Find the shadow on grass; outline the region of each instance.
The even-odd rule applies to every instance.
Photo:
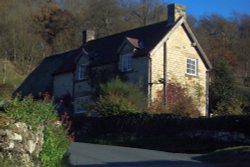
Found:
[[[164,160],[161,160],[157,161],[147,161],[129,162],[109,162],[102,164],[89,164],[71,165],[71,167],[184,167],[182,166],[189,167],[212,167],[214,166],[204,164],[199,162],[191,161],[172,161]]]
[[[231,147],[223,149],[220,149],[210,153],[202,155],[203,156],[196,157],[193,159],[205,162],[207,162],[215,164],[218,166],[223,167],[249,167],[250,165],[250,147],[248,146],[239,146],[237,147]]]

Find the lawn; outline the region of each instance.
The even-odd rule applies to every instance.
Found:
[[[0,101],[2,97],[3,98],[7,98],[11,97],[11,93],[19,86],[24,79],[25,77],[25,75],[20,72],[19,72],[18,68],[17,68],[9,61],[5,61],[0,59]]]

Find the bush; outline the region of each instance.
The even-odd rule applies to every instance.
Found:
[[[44,143],[42,147],[42,151],[40,153],[39,158],[41,161],[42,166],[49,166],[54,167],[61,166],[63,157],[68,148],[70,143],[70,139],[67,131],[65,127],[65,123],[70,123],[64,121],[69,118],[67,116],[63,116],[64,120],[63,123],[58,122],[58,118],[53,105],[51,101],[48,97],[41,101],[35,100],[31,97],[25,97],[24,99],[20,100],[16,98],[12,100],[6,105],[5,110],[8,116],[19,122],[24,122],[31,126],[34,130],[39,125],[45,126],[44,133]]]
[[[248,139],[244,140],[239,138],[238,142],[234,142],[235,134],[240,134],[240,136],[249,136],[250,134],[249,128],[250,124],[250,116],[229,116],[206,118],[203,117],[199,118],[194,118],[182,117],[165,113],[130,113],[126,115],[119,115],[107,117],[84,117],[80,119],[77,125],[78,131],[79,132],[76,140],[79,142],[91,142],[103,144],[121,145],[124,146],[137,147],[167,151],[182,152],[189,152],[202,153],[229,146],[244,145],[246,144]],[[224,137],[216,139],[212,137],[215,132],[227,132],[232,134],[232,138],[231,142],[227,141],[223,141],[226,137],[221,134]]]
[[[236,115],[243,114],[243,108],[241,108],[242,102],[238,96],[237,94],[236,83],[233,75],[233,71],[231,66],[230,66],[226,60],[221,59],[221,60],[216,61],[213,72],[213,79],[211,84],[209,88],[210,90],[210,111],[212,111],[214,115],[221,115],[219,116],[226,115]]]
[[[164,103],[164,96],[163,91],[158,91],[157,96],[157,98],[153,102],[149,110],[153,112],[163,112],[170,113],[182,116],[196,117],[200,116],[200,113],[196,106],[192,97],[188,95],[187,90],[184,88],[178,83],[169,83],[167,86],[167,97],[166,95],[167,100],[167,104],[165,106]]]
[[[222,101],[215,106],[215,109],[213,113],[215,115],[213,116],[229,115],[242,115],[243,113],[241,106],[242,106],[242,102],[236,98],[234,97],[235,98],[231,98],[230,101]]]
[[[146,110],[147,105],[146,98],[142,91],[141,91],[139,86],[129,83],[122,82],[119,78],[116,78],[105,84],[101,84],[100,87],[100,95],[97,101],[96,105],[96,109],[101,115],[106,116],[122,114],[125,114],[131,112],[138,112]]]

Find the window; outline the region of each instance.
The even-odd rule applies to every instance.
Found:
[[[188,58],[187,61],[187,69],[186,73],[190,75],[197,76],[197,60],[196,59]]]
[[[85,64],[81,64],[78,69],[78,80],[82,80],[87,79],[87,65]]]
[[[124,54],[126,55],[122,55],[121,58],[120,70],[123,72],[129,71],[132,70],[132,54]]]
[[[81,97],[75,98],[74,103],[75,108],[75,112],[76,114],[79,113],[83,113],[88,111],[86,109],[85,106],[86,105],[90,102],[91,97],[89,96],[83,96],[85,97]]]

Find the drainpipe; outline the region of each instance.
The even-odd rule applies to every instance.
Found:
[[[163,45],[163,62],[164,60],[163,65],[163,90],[164,106],[168,105],[167,104],[167,42],[165,41]]]
[[[152,80],[152,59],[150,54],[147,56],[149,56],[148,69],[148,82],[149,88],[148,92],[149,102],[149,106],[151,106],[152,102],[152,83],[153,85]]]

